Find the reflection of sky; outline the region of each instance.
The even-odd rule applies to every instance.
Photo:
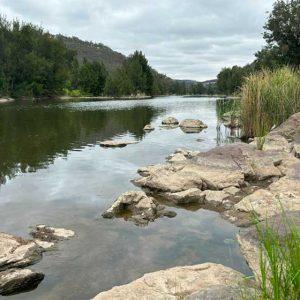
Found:
[[[128,282],[147,272],[178,265],[193,264],[209,261],[223,263],[244,272],[249,272],[236,244],[228,245],[223,240],[235,238],[237,229],[219,217],[217,213],[201,210],[193,212],[177,208],[171,208],[179,214],[173,219],[159,219],[145,228],[139,228],[122,219],[106,220],[100,217],[101,212],[110,205],[115,198],[125,191],[135,189],[130,180],[136,177],[136,170],[144,165],[164,162],[166,156],[178,148],[186,148],[204,151],[216,146],[217,125],[215,102],[202,99],[170,97],[139,102],[133,101],[123,101],[95,103],[70,103],[64,104],[73,109],[87,109],[91,106],[95,109],[111,107],[115,109],[123,106],[150,105],[163,110],[151,123],[157,129],[145,135],[138,144],[130,145],[124,148],[112,149],[101,148],[98,144],[71,150],[66,157],[58,157],[47,168],[15,177],[0,188],[0,209],[1,231],[27,236],[29,225],[42,223],[74,229],[77,233],[77,237],[59,245],[59,251],[47,253],[45,259],[33,268],[46,273],[46,278],[36,291],[18,296],[13,296],[12,299],[59,299],[64,295],[64,299],[86,299],[111,286]],[[209,125],[207,129],[197,134],[185,134],[178,128],[170,130],[159,128],[162,119],[171,114],[181,121],[185,118],[198,118]],[[134,138],[131,134],[125,133],[126,138]],[[119,139],[124,133],[114,136]]]

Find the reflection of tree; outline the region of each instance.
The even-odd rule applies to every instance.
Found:
[[[158,112],[154,108],[146,106],[136,106],[132,109],[110,110],[84,110],[86,111],[73,110],[55,105],[45,107],[40,105],[25,106],[15,105],[15,106],[0,107],[0,181],[4,182],[6,176],[10,178],[21,172],[23,173],[33,171],[51,164],[56,156],[67,156],[69,150],[85,146],[88,144],[94,144],[99,140],[111,138],[116,135],[128,132],[133,135],[138,139],[142,139],[144,134],[143,129],[144,125],[149,124]]]
[[[238,128],[228,128],[221,124],[218,124],[216,129],[217,133],[216,138],[216,142],[217,146],[222,146],[220,145],[228,144],[236,142],[240,140],[240,129]]]

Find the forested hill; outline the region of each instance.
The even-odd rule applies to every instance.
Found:
[[[68,49],[73,50],[77,52],[77,58],[80,64],[85,59],[90,62],[96,62],[103,63],[107,70],[110,71],[114,70],[122,66],[126,59],[126,56],[120,53],[115,51],[101,43],[95,43],[81,40],[76,37],[68,37],[61,35],[58,36],[63,40],[65,44]]]

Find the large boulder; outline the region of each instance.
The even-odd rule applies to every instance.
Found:
[[[236,286],[239,285],[242,291],[245,286],[245,282],[244,275],[232,269],[219,264],[209,263],[205,263],[199,265],[179,267],[168,269],[147,274],[140,278],[126,285],[113,287],[111,290],[98,294],[93,300],[116,300],[125,298],[128,300],[144,300],[148,299],[165,300],[188,299],[200,299],[198,298],[187,298],[191,295],[216,285]],[[222,295],[225,291],[220,291]]]
[[[42,257],[42,249],[33,241],[24,240],[20,238],[4,233],[0,233],[0,271],[6,270],[10,268],[19,268],[28,266],[33,264],[39,261]]]
[[[37,287],[39,283],[43,280],[44,274],[39,273],[32,271],[28,269],[11,269],[4,271],[0,272],[0,295],[4,296],[17,293]]]
[[[155,219],[163,216],[172,217],[176,216],[176,213],[168,211],[161,205],[152,197],[147,196],[144,192],[140,191],[131,191],[123,193],[120,197],[119,196],[109,209],[105,211],[102,215],[105,218],[113,218],[119,216],[123,213],[130,213],[128,220],[133,221],[137,225],[145,225],[155,220]]]
[[[197,133],[204,129],[205,128],[207,128],[207,125],[202,122],[201,120],[195,119],[186,119],[182,121],[179,126],[185,133]]]
[[[295,137],[296,134],[300,132],[300,112],[299,112],[297,113],[296,113],[290,117],[284,122],[276,128],[273,130],[272,130],[270,134],[278,134],[282,136],[288,140],[289,141],[293,141]]]

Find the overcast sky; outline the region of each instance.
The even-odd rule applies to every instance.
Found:
[[[143,51],[152,66],[160,72],[164,73],[173,78],[203,80],[215,78],[220,69],[225,66],[242,65],[251,62],[254,58],[253,54],[265,44],[262,36],[263,28],[267,15],[267,11],[271,11],[273,0],[111,0],[0,0],[0,14],[4,15],[10,19],[17,18],[41,25],[52,33],[60,33],[71,36],[77,36],[82,39],[102,43],[126,55],[137,49]]]

